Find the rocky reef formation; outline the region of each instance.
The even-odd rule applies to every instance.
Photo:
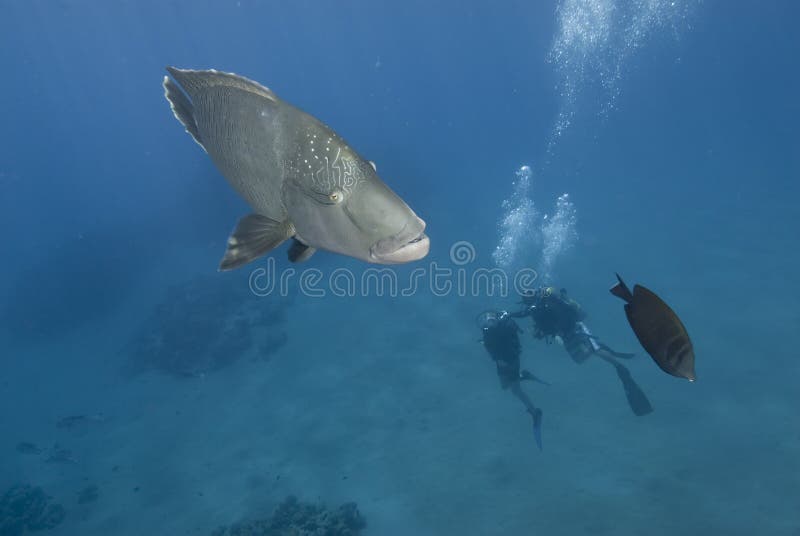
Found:
[[[266,299],[258,297],[249,292],[247,281],[240,278],[231,279],[222,275],[210,277],[200,277],[178,286],[171,287],[150,317],[140,328],[137,335],[123,351],[127,356],[127,371],[133,373],[154,369],[178,377],[196,377],[225,367],[236,361],[252,347],[256,347],[259,358],[266,358],[286,343],[287,338],[283,329],[287,301],[277,296]]]
[[[289,496],[279,505],[271,517],[267,519],[236,523],[228,527],[221,527],[212,532],[210,536],[358,536],[367,524],[360,514],[355,503],[346,503],[333,510],[328,510],[323,505],[300,502],[295,496]]]
[[[62,522],[65,516],[65,509],[59,504],[53,503],[51,498],[40,488],[26,485],[16,485],[7,490],[0,500],[0,536],[19,536],[29,533],[54,528]]]

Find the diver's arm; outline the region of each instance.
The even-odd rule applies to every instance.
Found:
[[[528,316],[532,316],[533,311],[535,308],[535,306],[529,306],[531,307],[527,307],[521,311],[520,311],[513,313],[509,313],[509,316],[513,318],[523,318]]]

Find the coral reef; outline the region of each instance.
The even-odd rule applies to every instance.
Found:
[[[286,302],[277,297],[262,300],[250,293],[246,280],[217,276],[196,278],[183,285],[170,287],[163,300],[125,349],[128,361],[128,371],[134,373],[153,368],[177,377],[197,377],[232,364],[252,346],[257,345],[260,353],[273,352],[285,344],[286,336],[282,329],[285,318]]]
[[[54,528],[62,522],[65,516],[65,509],[59,504],[54,504],[41,488],[24,485],[19,485],[9,488],[0,500],[0,536],[17,536],[32,532]]]
[[[241,522],[228,527],[221,527],[212,532],[211,536],[358,536],[366,525],[365,520],[360,514],[355,503],[345,503],[335,510],[328,510],[324,506],[300,502],[293,496],[288,496],[278,507],[269,519]]]

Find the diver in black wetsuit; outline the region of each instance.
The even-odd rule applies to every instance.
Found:
[[[652,412],[652,406],[641,388],[636,384],[627,368],[616,359],[630,359],[635,355],[617,352],[601,342],[589,330],[584,321],[586,314],[578,303],[569,297],[565,289],[557,290],[553,287],[541,287],[524,295],[522,301],[524,309],[509,316],[516,318],[531,317],[533,321],[534,336],[539,339],[543,339],[549,344],[558,338],[562,341],[567,352],[576,363],[582,363],[592,355],[596,355],[613,366],[622,384],[630,407],[637,416],[645,415]]]
[[[520,371],[520,362],[521,346],[518,334],[522,331],[508,313],[504,311],[487,311],[478,316],[478,323],[483,335],[482,343],[495,363],[498,377],[502,388],[509,389],[525,406],[527,411],[533,419],[534,435],[538,448],[542,448],[541,428],[542,420],[542,410],[536,407],[527,395],[522,391],[520,383],[524,380],[543,382],[526,370]]]

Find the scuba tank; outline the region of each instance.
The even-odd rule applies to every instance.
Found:
[[[586,325],[582,322],[577,322],[574,331],[563,338],[564,347],[572,359],[577,363],[582,363],[591,355],[601,349]]]

